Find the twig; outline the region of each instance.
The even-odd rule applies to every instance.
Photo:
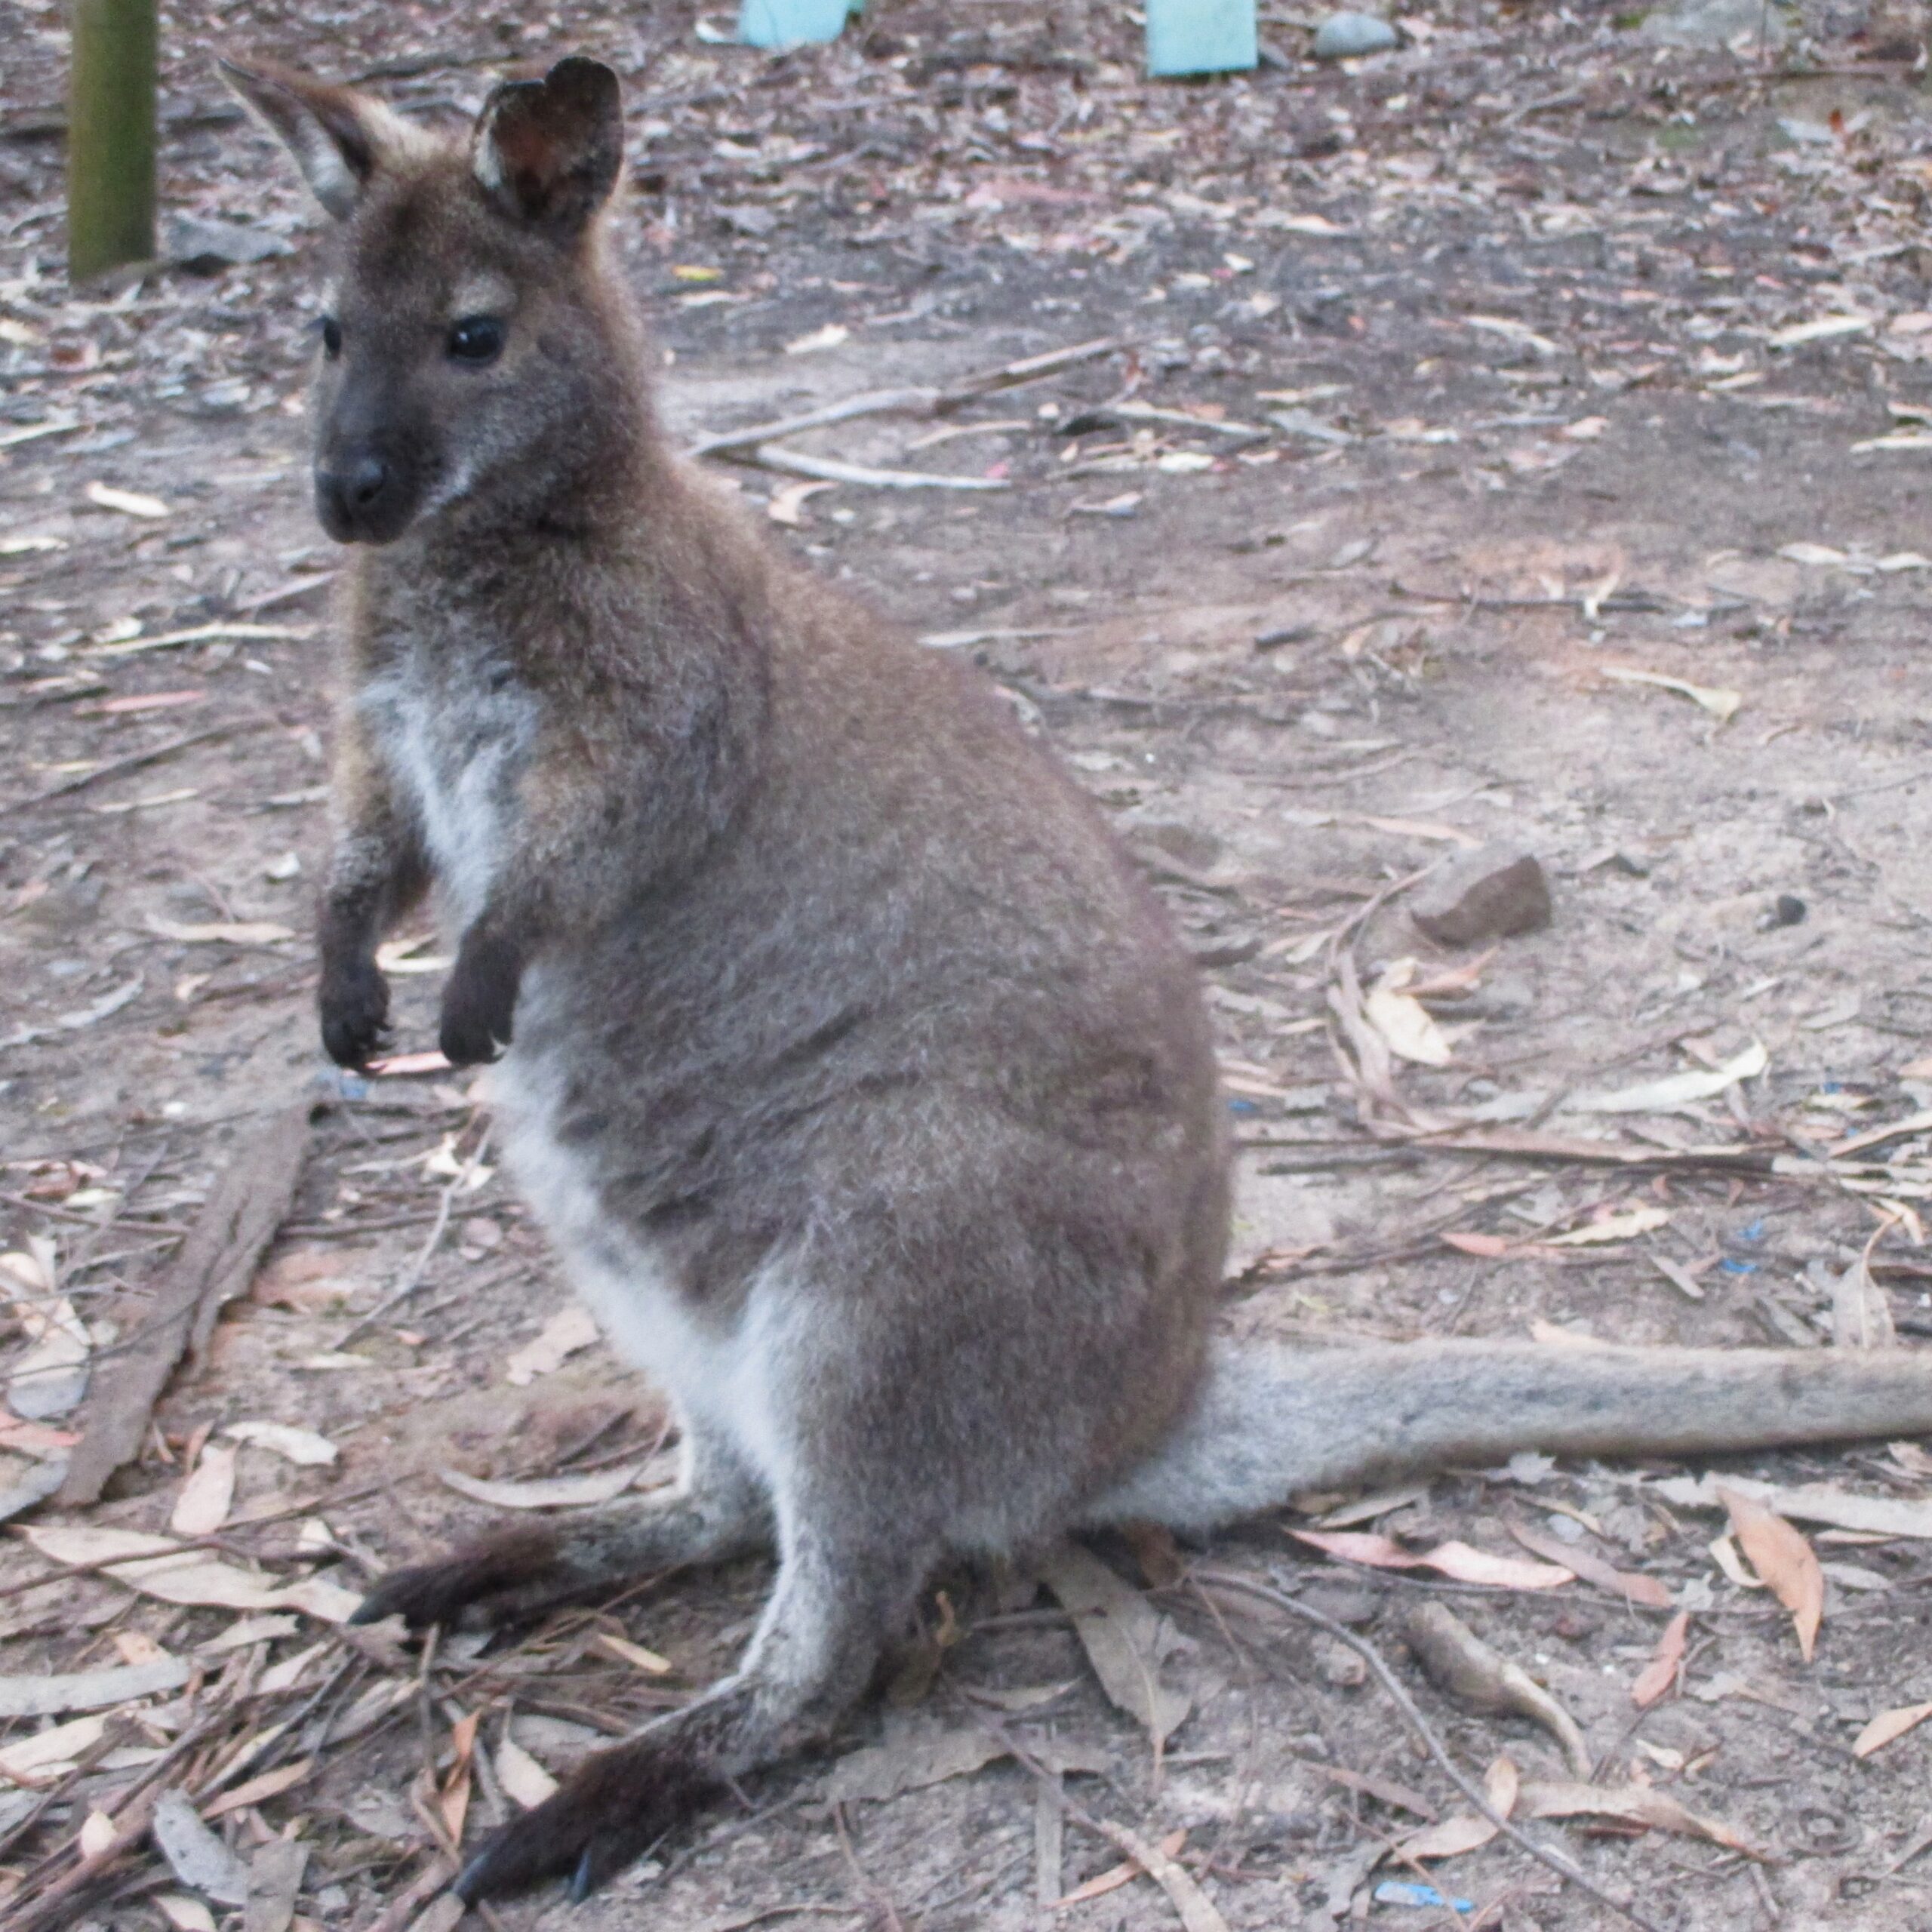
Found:
[[[455,1863],[439,1854],[404,1891],[396,1895],[383,1910],[365,1929],[365,1932],[403,1932],[418,1908],[441,1891],[457,1875]]]
[[[448,1225],[456,1194],[469,1186],[488,1149],[491,1133],[486,1129],[474,1152],[441,1192],[430,1230],[390,1292],[376,1306],[353,1324],[335,1345],[338,1352],[370,1331],[380,1320],[414,1294]]]
[[[1045,1764],[1010,1735],[1004,1727],[983,1716],[979,1720],[1035,1778],[1043,1798],[1057,1806],[1066,1818],[1115,1846],[1158,1884],[1174,1905],[1186,1932],[1229,1932],[1226,1921],[1189,1872],[1158,1848],[1123,1825],[1092,1815],[1065,1795],[1063,1789]]]
[[[179,630],[92,647],[85,654],[90,659],[112,659],[221,639],[242,641],[302,639],[312,635],[312,628],[236,621],[216,621]]]
[[[978,491],[1008,490],[1011,486],[1007,479],[969,477],[876,468],[810,454],[771,444],[761,444],[748,451],[734,451],[734,459],[778,472],[868,487],[892,488],[939,488]]]
[[[1644,1932],[1663,1932],[1655,1922],[1597,1885],[1566,1854],[1543,1844],[1500,1813],[1481,1787],[1457,1767],[1438,1737],[1374,1644],[1337,1621],[1277,1589],[1259,1583],[1238,1572],[1201,1569],[1193,1573],[1202,1583],[1251,1596],[1315,1627],[1361,1656],[1429,1754],[1477,1812],[1534,1859]]]
[[[156,1553],[167,1555],[202,1549],[234,1550],[236,1531],[261,1527],[294,1515],[311,1515],[322,1509],[339,1509],[377,1494],[392,1493],[398,1479],[393,1476],[346,1494],[306,1498],[257,1517],[229,1522],[223,1531],[203,1537],[181,1540],[173,1550]],[[0,1600],[85,1575],[111,1574],[119,1566],[152,1559],[137,1555],[103,1558],[62,1565],[52,1573],[0,1585]],[[288,1552],[270,1557],[253,1555],[256,1561],[297,1561],[301,1552]]]
[[[946,389],[922,385],[866,392],[803,414],[732,431],[707,434],[686,448],[687,457],[731,456],[798,432],[866,415],[902,412],[927,416],[941,414],[998,390],[1034,381],[1067,368],[1110,353],[1120,346],[1110,337],[1014,361],[968,377]]]
[[[23,812],[78,792],[109,778],[158,762],[180,752],[225,737],[267,728],[273,720],[258,718],[232,721],[173,740],[158,746],[111,761],[34,794],[0,805],[0,817]]]

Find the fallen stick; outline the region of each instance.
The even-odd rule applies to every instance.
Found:
[[[154,635],[91,647],[85,654],[89,658],[117,658],[220,639],[243,641],[303,639],[312,634],[309,627],[293,627],[284,625],[232,621],[211,623]]]
[[[766,443],[736,457],[757,467],[828,481],[884,488],[937,488],[970,491],[1005,491],[1011,487],[1006,479],[965,477],[934,473],[880,469],[810,454]]]
[[[490,1146],[490,1133],[486,1129],[475,1152],[440,1192],[437,1208],[430,1230],[404,1270],[394,1287],[372,1309],[357,1320],[334,1346],[341,1351],[367,1333],[416,1292],[428,1264],[447,1230],[456,1193],[470,1186]]]
[[[454,1863],[439,1853],[411,1884],[395,1898],[365,1929],[365,1932],[401,1932],[408,1925],[417,1908],[427,1903],[454,1879],[457,1869]]]
[[[133,1324],[142,1346],[110,1358],[96,1378],[88,1401],[84,1438],[74,1451],[57,1500],[67,1506],[93,1503],[115,1470],[140,1454],[155,1404],[183,1352],[201,1353],[223,1304],[243,1291],[291,1204],[307,1149],[313,1103],[306,1099],[274,1118],[220,1177],[183,1245],[155,1287],[149,1311]]]
[[[904,413],[921,416],[940,414],[988,394],[1032,381],[1112,352],[1119,344],[1109,337],[1004,365],[964,378],[949,387],[915,386],[863,392],[800,414],[732,431],[707,434],[686,448],[688,457],[736,454],[804,431],[869,414]]]
[[[24,798],[0,805],[0,817],[24,811],[78,792],[104,780],[160,761],[183,750],[241,733],[264,728],[272,721],[266,718],[234,721],[211,728],[110,761]]]

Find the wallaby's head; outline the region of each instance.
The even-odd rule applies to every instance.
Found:
[[[639,376],[625,303],[603,260],[598,217],[620,177],[623,128],[617,76],[601,63],[572,57],[538,80],[498,85],[465,140],[432,136],[365,95],[272,68],[222,63],[228,85],[289,152],[315,197],[337,225],[335,272],[320,320],[313,401],[315,496],[321,522],[337,540],[387,543],[423,518],[470,506],[528,518],[609,463],[600,441],[635,411]]]

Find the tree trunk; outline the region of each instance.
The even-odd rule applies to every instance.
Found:
[[[155,0],[72,0],[71,94],[67,170],[69,278],[77,284],[122,264],[152,259],[155,253],[156,26]]]

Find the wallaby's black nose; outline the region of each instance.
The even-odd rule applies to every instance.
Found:
[[[374,506],[386,490],[389,479],[389,466],[378,457],[370,454],[357,459],[349,468],[344,481],[344,491],[350,503],[358,510],[365,511]]]
[[[385,541],[397,534],[408,519],[410,491],[405,488],[402,472],[393,461],[371,450],[343,456],[338,461],[318,463],[314,475],[319,518],[330,534],[340,541]]]

